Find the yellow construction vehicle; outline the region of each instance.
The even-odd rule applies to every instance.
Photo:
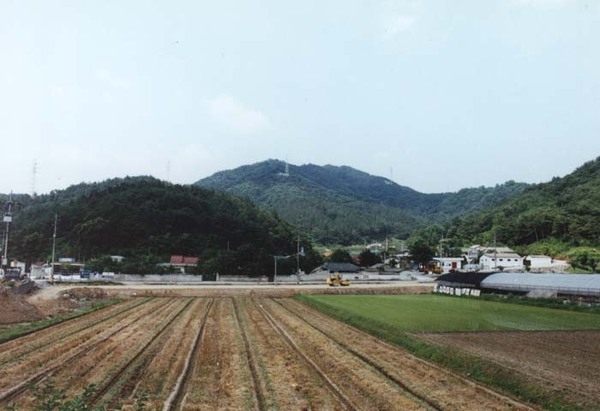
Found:
[[[434,261],[430,261],[426,266],[425,265],[423,270],[424,274],[430,274],[428,273],[437,274],[442,274],[443,271],[441,266],[440,266],[438,262]]]
[[[341,275],[338,273],[334,274],[336,275],[330,274],[327,279],[327,284],[330,286],[348,286],[350,285],[350,281],[346,279],[342,279]]]

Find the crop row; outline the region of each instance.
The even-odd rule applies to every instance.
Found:
[[[528,407],[415,358],[401,349],[382,342],[290,299],[235,297],[207,298],[164,298],[132,300],[39,332],[39,343],[35,333],[0,346],[3,362],[0,366],[0,405],[23,409],[34,409],[36,397],[27,387],[33,384],[54,386],[69,397],[74,397],[93,384],[95,388],[87,397],[91,405],[107,409],[137,406],[138,399],[143,398],[147,409],[181,410],[192,409],[399,409],[479,409],[524,409]]]

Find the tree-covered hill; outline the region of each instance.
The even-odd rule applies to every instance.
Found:
[[[483,209],[500,203],[523,191],[526,184],[511,182],[491,188],[466,188],[456,193],[424,194],[397,184],[385,178],[371,175],[347,166],[288,165],[275,159],[263,162],[217,173],[196,183],[196,185],[224,191],[250,199],[264,209],[273,209],[285,220],[295,225],[318,241],[324,243],[360,243],[364,241],[381,239],[387,236],[406,237],[415,229],[433,222],[443,222],[453,217]]]
[[[149,265],[148,269],[151,273],[156,262],[167,261],[171,254],[201,257],[205,268],[213,272],[257,275],[271,273],[273,264],[273,255],[288,255],[296,251],[297,235],[290,226],[274,214],[264,212],[248,200],[212,190],[193,186],[172,185],[149,177],[129,177],[92,184],[81,184],[34,198],[22,195],[14,197],[13,222],[11,226],[8,257],[31,261],[49,261],[51,255],[53,232],[57,215],[57,257],[73,257],[81,261],[89,261],[102,256],[115,254],[126,256],[126,261]],[[305,242],[302,246],[309,249],[310,245]]]
[[[549,182],[531,186],[518,196],[509,200],[503,204],[478,213],[454,220],[450,226],[450,236],[485,243],[495,236],[498,242],[516,246],[521,246],[544,241],[557,241],[575,246],[582,245],[592,245],[596,246],[600,244],[600,157],[583,165],[572,173],[562,178],[555,178]]]

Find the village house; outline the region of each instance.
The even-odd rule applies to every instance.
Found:
[[[186,273],[186,269],[196,267],[199,261],[199,257],[194,257],[178,255],[171,255],[169,265],[174,268],[178,270],[182,273]]]

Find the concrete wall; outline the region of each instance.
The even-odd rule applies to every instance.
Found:
[[[169,274],[162,275],[154,274],[143,275],[129,274],[115,274],[114,281],[130,282],[153,283],[199,283],[203,281],[201,275]]]

